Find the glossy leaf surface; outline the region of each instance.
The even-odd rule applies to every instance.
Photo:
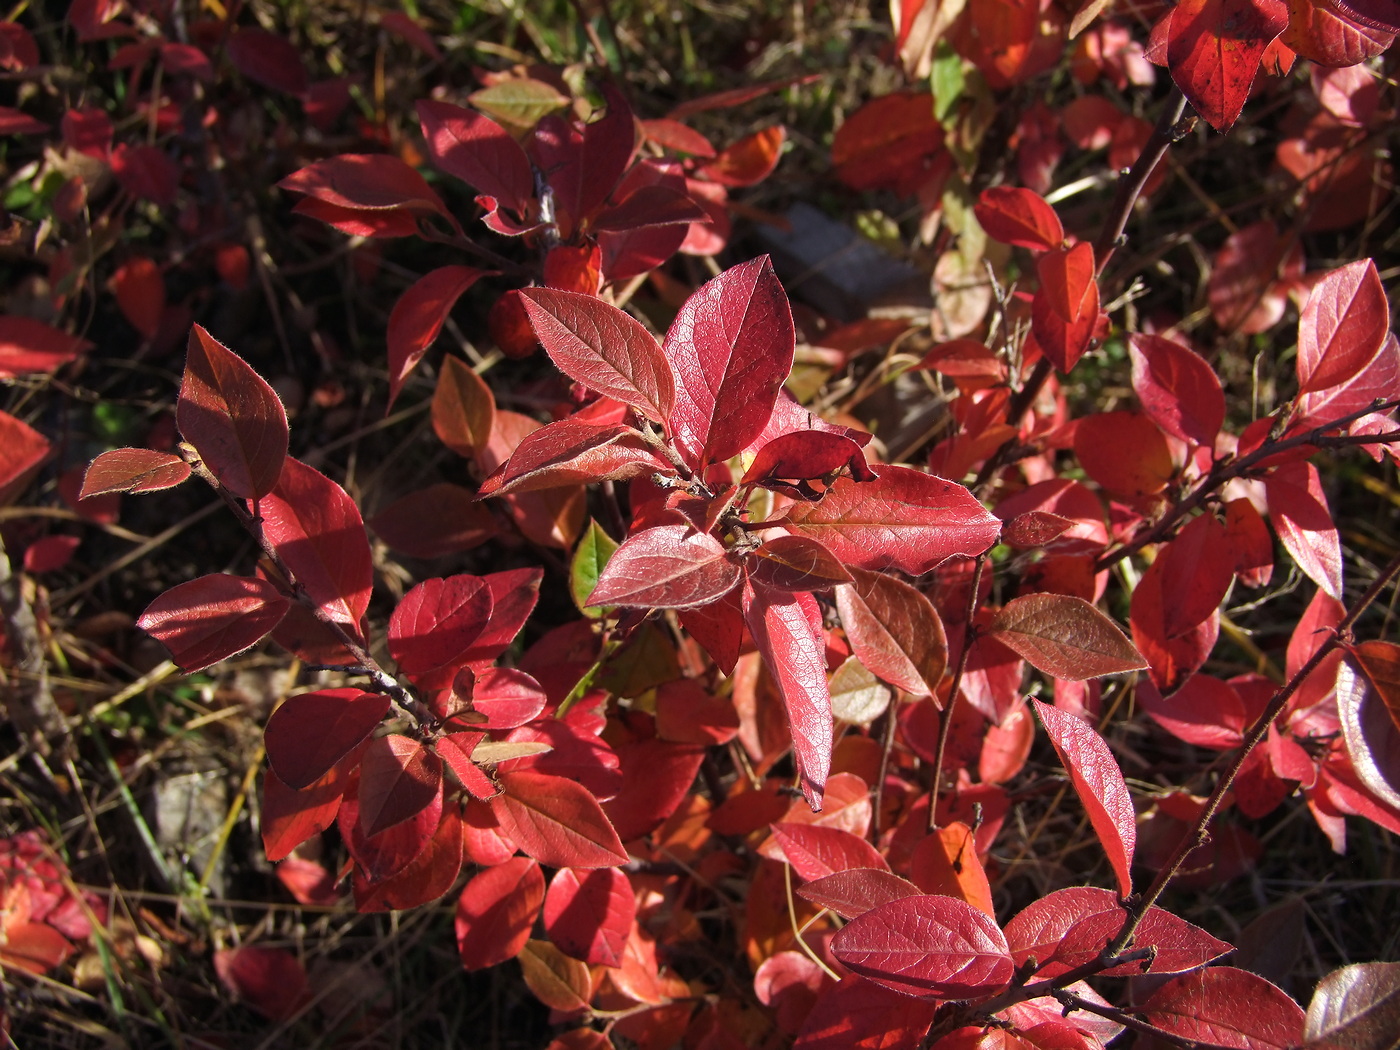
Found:
[[[1103,738],[1082,720],[1032,698],[1031,706],[1047,732],[1105,850],[1122,896],[1132,893],[1130,870],[1136,839],[1136,814],[1122,772]]]
[[[137,625],[165,645],[176,663],[187,672],[194,672],[249,648],[272,630],[288,611],[289,601],[272,584],[260,579],[213,573],[171,588],[151,603],[137,620]]]

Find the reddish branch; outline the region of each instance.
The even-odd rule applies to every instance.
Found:
[[[1220,461],[1186,498],[1174,504],[1162,520],[1129,543],[1099,556],[1094,565],[1095,572],[1101,571],[1153,544],[1169,539],[1178,524],[1213,497],[1228,481],[1246,476],[1262,462],[1280,453],[1302,447],[1342,447],[1366,444],[1385,444],[1400,440],[1400,430],[1376,434],[1344,435],[1328,434],[1375,412],[1385,412],[1400,406],[1400,400],[1379,401],[1326,424],[1265,444],[1244,456]]]

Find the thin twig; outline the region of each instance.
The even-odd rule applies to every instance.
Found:
[[[937,817],[939,796],[942,778],[942,770],[954,712],[972,644],[975,637],[974,625],[981,579],[987,551],[975,558],[973,576],[967,608],[963,640],[950,686],[948,703],[941,712],[928,820],[928,830],[932,832],[938,829]]]

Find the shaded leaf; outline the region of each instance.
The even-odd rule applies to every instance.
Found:
[[[281,781],[294,790],[309,788],[324,777],[338,762],[365,741],[389,711],[390,701],[386,695],[366,693],[350,687],[297,694],[290,697],[276,709],[268,720],[264,735],[269,763]]]
[[[1400,962],[1374,962],[1347,965],[1330,973],[1319,982],[1307,1010],[1304,1031],[1305,1046],[1319,1050],[1394,1050],[1400,1035]]]
[[[190,333],[186,363],[176,410],[176,421],[184,438],[197,449],[206,466],[234,495],[257,500],[269,494],[278,483],[287,456],[289,431],[285,411],[276,393],[254,370],[197,324]]]
[[[391,408],[409,375],[435,340],[457,300],[479,279],[489,272],[466,266],[455,265],[438,268],[421,277],[400,296],[391,311],[386,335],[390,386],[386,412]]]
[[[507,206],[521,218],[525,218],[534,193],[534,183],[528,157],[510,133],[488,117],[467,109],[436,100],[419,100],[416,106],[429,155],[435,166]]]
[[[538,914],[545,895],[545,882],[537,862],[527,857],[513,857],[502,863],[479,871],[465,886],[457,904],[455,922],[456,937],[462,965],[468,971],[487,969],[518,955],[528,941],[531,928]]]
[[[443,443],[461,456],[472,458],[488,444],[494,424],[496,407],[493,394],[475,370],[455,356],[445,356],[434,394],[431,410],[434,432]]]
[[[1108,617],[1084,599],[1067,594],[1027,594],[1014,599],[995,614],[989,627],[988,636],[1008,647],[1043,672],[1057,678],[1078,681],[1145,668],[1147,664],[1121,629]]]
[[[1203,358],[1183,345],[1156,335],[1132,334],[1128,341],[1132,365],[1132,385],[1148,417],[1167,433],[1202,446],[1212,447],[1225,418],[1225,401],[1219,378]]]
[[[865,667],[885,681],[914,696],[935,695],[947,664],[948,645],[942,621],[929,599],[914,587],[887,574],[854,569],[851,573],[854,582],[837,588],[836,599],[842,622],[854,653]]]
[[[429,579],[411,589],[393,610],[388,631],[388,646],[401,671],[410,676],[422,676],[451,664],[464,662],[464,655],[485,629],[492,611],[493,602],[490,589],[480,577],[461,573],[451,577]]]
[[[367,837],[372,837],[419,814],[441,794],[442,762],[433,751],[414,738],[397,734],[391,734],[371,740],[361,764],[359,794],[359,823]]]

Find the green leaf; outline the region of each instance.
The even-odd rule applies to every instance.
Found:
[[[610,611],[610,607],[588,607],[586,603],[591,595],[604,568],[619,545],[601,527],[595,520],[591,520],[577,546],[570,567],[570,590],[576,605],[587,618],[601,618]]]
[[[543,117],[567,105],[569,100],[549,84],[527,78],[503,81],[474,93],[467,98],[473,106],[501,122],[521,128],[532,128]]]

